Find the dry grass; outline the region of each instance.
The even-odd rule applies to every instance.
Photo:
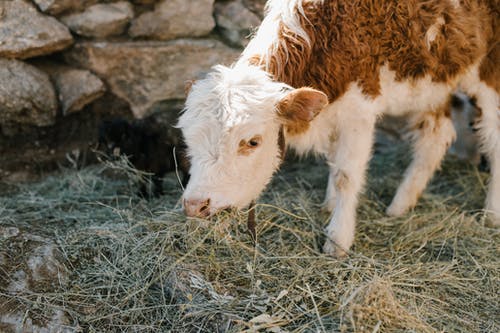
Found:
[[[174,175],[166,179],[167,195],[148,202],[135,197],[136,187],[120,177],[109,177],[103,167],[64,172],[35,184],[17,186],[11,194],[0,197],[0,223],[30,226],[55,235],[71,275],[69,285],[50,294],[27,294],[22,301],[37,312],[61,307],[87,332],[384,332],[498,332],[500,328],[500,269],[499,230],[487,227],[481,210],[487,175],[472,167],[448,160],[433,181],[416,209],[402,218],[388,218],[384,213],[404,169],[405,147],[400,147],[373,159],[366,193],[361,198],[355,246],[347,259],[337,260],[323,255],[320,250],[324,239],[322,231],[329,217],[319,212],[318,206],[322,199],[327,171],[325,165],[310,160],[288,163],[276,177],[257,207],[258,245],[254,248],[247,233],[244,213],[224,213],[210,221],[186,219],[179,210],[177,201],[181,192]]]

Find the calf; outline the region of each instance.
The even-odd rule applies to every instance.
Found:
[[[457,138],[450,148],[449,151],[451,155],[455,156],[461,160],[467,161],[475,165],[479,165],[481,161],[481,155],[478,149],[478,138],[475,132],[474,126],[480,117],[480,113],[475,104],[475,102],[462,93],[458,92],[452,96],[451,103],[451,117],[457,134]]]
[[[324,207],[333,212],[326,230],[327,238],[324,248],[325,253],[341,255],[351,247],[354,237],[357,197],[363,186],[366,167],[370,157],[376,119],[383,114],[407,115],[413,132],[414,157],[387,211],[390,216],[401,216],[414,206],[456,135],[450,115],[450,94],[458,88],[474,98],[483,115],[477,126],[483,152],[488,156],[491,166],[491,178],[486,200],[486,209],[494,224],[500,224],[500,118],[499,111],[500,73],[500,32],[498,0],[287,0],[273,0],[268,3],[265,19],[239,59],[230,67],[216,66],[206,78],[193,83],[179,124],[186,141],[191,162],[191,179],[183,195],[185,210],[189,216],[208,216],[226,207],[242,208],[258,197],[281,162],[279,144],[282,135],[287,144],[301,154],[311,152],[325,156],[330,169]]]
[[[131,164],[137,169],[151,174],[151,178],[153,185],[153,196],[163,195],[162,178],[167,172],[176,170],[176,162],[183,175],[182,184],[186,185],[189,175],[189,162],[185,155],[185,147],[183,144],[175,146],[171,139],[166,136],[166,131],[158,124],[151,119],[129,122],[123,119],[112,119],[114,120],[104,121],[99,125],[99,146],[106,151],[108,155],[116,157],[120,155],[127,156]],[[147,197],[149,194],[146,184],[141,184],[140,194]]]

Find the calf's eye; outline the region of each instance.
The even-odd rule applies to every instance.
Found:
[[[259,146],[260,145],[262,141],[262,137],[260,135],[256,135],[258,136],[255,136],[249,140],[247,142],[247,146],[251,148],[255,148]]]
[[[257,135],[248,140],[241,140],[238,149],[238,153],[241,155],[249,155],[256,148],[260,146],[262,142],[262,137],[259,135]]]
[[[251,139],[247,142],[248,146],[255,148],[255,147],[259,146],[261,141],[260,137],[255,137]]]

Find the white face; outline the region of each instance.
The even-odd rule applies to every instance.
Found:
[[[244,208],[259,196],[281,163],[281,153],[278,141],[280,129],[287,121],[278,106],[296,91],[283,84],[272,81],[266,73],[256,67],[249,66],[229,68],[218,65],[207,78],[194,83],[187,98],[185,109],[179,120],[178,126],[182,129],[191,162],[191,177],[183,196],[184,209],[189,216],[209,216],[222,209],[231,207]]]

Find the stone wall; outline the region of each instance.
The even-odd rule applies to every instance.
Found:
[[[129,118],[159,117],[168,125],[173,124],[184,99],[184,86],[186,81],[200,76],[216,63],[232,63],[246,43],[252,28],[260,24],[264,0],[231,0],[227,1],[201,0],[131,0],[127,1],[95,0],[1,0],[0,5],[0,179],[18,180],[38,172],[51,169],[58,165],[89,163],[92,157],[87,153],[96,140],[96,129],[100,120],[117,116]]]
[[[103,119],[119,116],[132,119],[152,116],[160,120],[174,137],[179,135],[172,126],[183,103],[185,82],[201,76],[214,64],[232,62],[246,44],[251,31],[260,24],[265,0],[11,0],[0,0],[0,180],[22,180],[44,171],[67,165],[74,167],[93,162],[98,123]],[[477,161],[477,145],[469,123],[474,116],[466,102],[463,107],[452,111],[460,116],[453,118],[463,123],[457,127],[459,140],[454,151],[462,158]],[[400,140],[405,121],[385,119],[379,128],[375,147],[382,150]]]

